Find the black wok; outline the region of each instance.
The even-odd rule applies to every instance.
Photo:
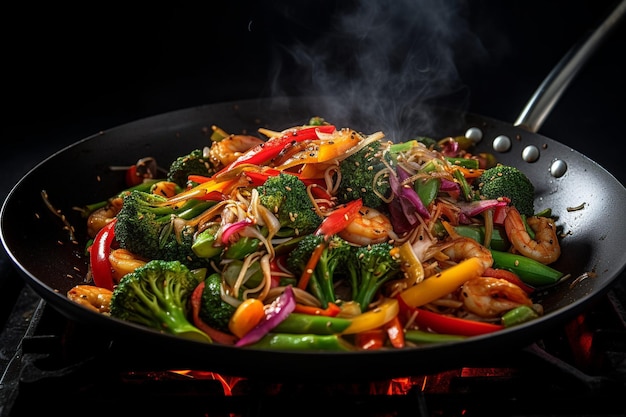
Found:
[[[49,157],[29,172],[11,191],[1,209],[2,242],[26,282],[50,305],[72,320],[98,328],[116,338],[136,338],[143,351],[155,349],[163,353],[163,363],[172,366],[201,366],[231,375],[307,378],[327,375],[341,369],[344,376],[369,378],[398,376],[454,366],[457,362],[530,344],[556,326],[573,317],[607,291],[626,264],[626,253],[623,249],[623,232],[626,228],[622,207],[626,204],[626,189],[607,171],[580,153],[551,139],[506,123],[479,116],[434,108],[418,107],[392,121],[365,119],[357,111],[340,114],[329,106],[335,100],[319,98],[284,98],[238,101],[187,109],[144,119],[105,131],[74,144]],[[571,281],[540,292],[536,299],[545,307],[545,315],[534,321],[490,335],[471,338],[462,342],[390,351],[343,353],[304,353],[260,351],[192,342],[91,312],[65,298],[66,291],[83,282],[87,271],[87,260],[84,255],[85,221],[72,207],[99,201],[114,194],[124,186],[122,172],[109,170],[109,166],[131,164],[141,157],[152,156],[166,165],[174,158],[208,142],[207,129],[216,124],[231,132],[254,132],[261,126],[280,129],[305,122],[312,115],[321,115],[341,126],[350,126],[365,132],[383,129],[389,138],[406,139],[407,132],[438,137],[464,134],[468,128],[477,127],[484,133],[478,149],[490,151],[493,138],[504,135],[512,139],[512,149],[496,155],[501,162],[520,167],[536,185],[538,209],[551,207],[566,235],[562,243],[562,256],[554,267],[572,276]],[[41,190],[46,190],[50,201],[75,229],[77,244],[72,244],[61,219],[47,208],[41,196]],[[522,149],[532,144],[541,152],[538,160],[528,163],[521,158]],[[554,160],[564,161],[568,168],[562,176],[556,177],[550,172]],[[589,272],[590,277],[572,285],[573,279]],[[574,212],[567,208],[582,207]]]
[[[626,224],[622,209],[626,204],[626,189],[605,169],[575,150],[536,132],[541,121],[579,66],[589,54],[587,41],[575,59],[565,61],[545,89],[557,85],[556,92],[549,93],[549,103],[528,109],[515,125],[482,116],[418,104],[407,105],[391,115],[383,109],[397,108],[397,103],[380,103],[378,117],[358,109],[337,106],[343,99],[328,97],[253,99],[191,108],[147,118],[104,131],[65,148],[39,163],[17,183],[6,198],[0,214],[0,237],[7,252],[26,282],[50,305],[72,321],[88,327],[112,339],[111,348],[130,339],[136,347],[115,358],[131,366],[145,355],[158,356],[164,369],[195,367],[236,376],[303,380],[335,378],[373,379],[429,373],[468,364],[483,357],[506,356],[517,349],[530,345],[551,330],[573,318],[606,293],[626,266],[626,252],[623,247]],[[561,257],[554,267],[571,276],[568,281],[538,292],[535,299],[545,308],[545,315],[533,321],[488,335],[469,338],[464,341],[396,350],[342,353],[261,351],[194,342],[92,312],[66,298],[68,289],[85,281],[88,266],[83,244],[87,241],[85,220],[72,208],[106,199],[124,187],[123,173],[108,169],[113,165],[129,165],[146,156],[153,156],[164,167],[176,157],[208,143],[209,126],[215,124],[232,133],[255,133],[260,126],[277,130],[304,123],[313,115],[324,117],[336,125],[351,127],[366,133],[383,130],[389,139],[406,140],[415,135],[441,137],[463,135],[470,128],[477,128],[483,133],[477,151],[493,152],[492,143],[496,137],[505,136],[511,139],[510,150],[494,153],[500,162],[518,167],[527,174],[536,187],[536,209],[551,208],[564,232]],[[77,244],[73,244],[60,214],[74,227]],[[533,145],[538,152],[538,159],[522,158],[523,151]],[[58,212],[54,213],[47,207],[41,195],[43,189]],[[623,14],[626,1],[619,8]]]

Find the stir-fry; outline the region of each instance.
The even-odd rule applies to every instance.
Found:
[[[146,157],[125,171],[128,187],[105,201],[80,208],[88,224],[89,281],[70,289],[67,297],[98,312],[193,340],[252,348],[298,350],[342,350],[389,349],[452,341],[498,331],[542,316],[542,307],[532,299],[536,288],[556,283],[564,274],[550,266],[560,255],[559,235],[549,207],[536,212],[533,185],[520,169],[498,164],[491,154],[472,154],[473,142],[461,136],[435,140],[425,137],[391,142],[381,131],[367,135],[349,128],[339,128],[316,116],[306,124],[281,131],[258,129],[266,138],[228,133],[214,125],[210,144],[175,158],[161,176],[154,160]]]

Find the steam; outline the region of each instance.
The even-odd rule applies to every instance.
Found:
[[[294,8],[281,10],[286,20],[302,30],[304,36],[287,45],[281,45],[284,57],[276,71],[272,86],[273,95],[299,94],[332,97],[326,101],[328,118],[348,119],[355,114],[397,135],[410,134],[405,130],[419,128],[426,131],[434,129],[429,124],[433,119],[432,114],[426,111],[421,104],[442,104],[462,109],[467,105],[468,92],[459,77],[455,60],[462,54],[464,60],[483,55],[482,49],[475,35],[471,33],[465,15],[464,2],[456,0],[358,0],[344,3],[332,10],[328,10],[323,20]],[[313,7],[325,7],[322,1]]]

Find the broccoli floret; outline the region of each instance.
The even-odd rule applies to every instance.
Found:
[[[337,277],[346,271],[345,266],[351,252],[351,245],[346,241],[336,235],[331,236],[328,241],[322,236],[311,234],[303,237],[295,248],[287,257],[287,267],[293,272],[297,274],[303,274],[311,255],[318,245],[326,245],[317,263],[310,278],[308,286],[310,290],[319,300],[323,308],[327,307],[329,302],[336,302],[335,286],[337,282]]]
[[[205,278],[205,284],[201,299],[201,308],[199,314],[200,317],[205,323],[214,328],[225,332],[229,332],[228,325],[231,316],[235,312],[236,308],[222,299],[221,294],[222,276],[218,273],[214,273]]]
[[[352,288],[352,300],[356,302],[360,305],[362,311],[365,311],[383,284],[393,278],[400,270],[400,261],[396,258],[392,256],[390,252],[393,248],[391,244],[385,242],[354,248],[352,254],[347,264]]]
[[[195,149],[188,154],[179,157],[172,162],[167,173],[167,180],[173,182],[182,187],[188,186],[188,176],[193,175],[212,176],[215,172],[213,166],[209,163],[208,158],[204,157],[202,149]]]
[[[192,220],[214,204],[210,202],[190,199],[180,207],[161,204],[167,201],[165,197],[140,191],[133,190],[124,197],[122,207],[116,217],[115,232],[116,239],[120,246],[139,256],[150,259],[177,260],[190,267],[199,267],[208,265],[209,260],[198,256],[192,248],[194,243],[196,228]]]
[[[274,213],[277,217],[281,225],[280,236],[294,236],[307,234],[316,230],[322,222],[322,218],[317,214],[307,192],[306,186],[299,178],[294,175],[281,172],[279,175],[268,178],[263,185],[257,187],[259,195],[259,202]]]
[[[374,191],[375,189],[381,196],[388,196],[390,192],[390,185],[388,179],[384,176],[376,176],[378,172],[387,166],[383,163],[383,157],[389,164],[391,161],[389,154],[382,152],[382,145],[380,141],[375,141],[341,161],[339,166],[341,173],[341,180],[338,188],[337,197],[339,203],[346,203],[361,198],[364,206],[379,209],[386,204]]]
[[[187,317],[189,313],[189,298],[196,287],[202,280],[206,273],[206,269],[192,271],[178,261],[153,260],[125,275],[114,289],[111,299],[110,308],[110,316],[157,329],[163,332],[199,341],[211,342],[209,336],[191,324]]]
[[[531,216],[534,214],[534,204],[535,190],[533,185],[529,178],[519,169],[511,166],[503,165],[495,165],[497,166],[485,170],[478,179],[477,184],[479,194],[485,199],[495,199],[503,197],[508,197],[511,201],[511,205],[515,206],[522,215]]]

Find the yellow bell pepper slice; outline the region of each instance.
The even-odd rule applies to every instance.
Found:
[[[425,275],[423,266],[412,247],[410,242],[407,241],[397,248],[397,252],[401,262],[401,267],[407,278],[408,282],[415,284],[423,281]]]
[[[421,282],[403,291],[399,295],[406,304],[411,307],[418,307],[438,299],[454,291],[465,282],[469,280],[480,276],[484,270],[484,266],[480,260],[476,258],[469,258],[445,270],[440,273],[425,279]]]
[[[377,306],[373,309],[355,316],[351,318],[352,322],[349,327],[344,330],[341,334],[354,334],[380,327],[392,320],[399,312],[399,303],[396,299],[390,298],[386,298]]]

